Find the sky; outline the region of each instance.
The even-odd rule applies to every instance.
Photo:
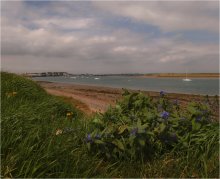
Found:
[[[1,4],[1,70],[20,73],[29,72],[62,71],[73,73],[163,73],[169,72],[172,73],[195,72],[219,72],[219,1],[213,1],[107,1],[65,1],[61,2],[57,1],[3,1]]]

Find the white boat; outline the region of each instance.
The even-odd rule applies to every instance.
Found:
[[[78,77],[69,77],[75,79]]]
[[[193,81],[187,77],[187,70],[186,72],[186,78],[181,80],[184,80],[182,81],[188,82]]]
[[[101,78],[94,78],[95,80],[99,80]]]
[[[188,82],[193,80],[186,78],[182,80]]]

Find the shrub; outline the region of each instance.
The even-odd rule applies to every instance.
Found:
[[[210,120],[211,113],[209,105],[193,102],[188,105],[187,109],[181,109],[177,100],[170,102],[167,98],[165,92],[161,92],[159,99],[154,99],[141,93],[131,93],[126,90],[123,95],[125,100],[118,102],[114,108],[110,107],[106,113],[95,116],[91,122],[91,127],[85,139],[88,148],[91,153],[96,153],[106,158],[132,160],[148,160],[160,156],[166,152],[169,152],[181,144],[190,143],[185,138],[190,134],[196,134],[200,131],[204,131],[207,126],[213,125]],[[216,130],[214,133],[218,134]]]

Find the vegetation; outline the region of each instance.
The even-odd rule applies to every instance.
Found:
[[[177,100],[171,102],[166,98],[166,94],[162,91],[158,99],[153,99],[140,93],[131,93],[125,91],[123,100],[118,102],[115,107],[110,107],[106,113],[102,114],[98,114],[89,118],[77,110],[61,98],[48,95],[42,88],[32,81],[16,75],[7,73],[1,73],[1,111],[1,161],[1,173],[2,177],[36,177],[34,178],[51,177],[71,178],[80,177],[198,177],[219,177],[219,123],[213,122],[210,106],[217,106],[218,102],[210,104],[192,102],[187,109],[182,109]]]

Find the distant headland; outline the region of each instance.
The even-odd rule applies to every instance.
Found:
[[[187,75],[184,73],[154,73],[150,74],[145,74],[142,76],[140,77],[153,78],[183,78]],[[188,73],[187,76],[189,78],[219,78],[220,76],[220,74],[218,73]]]

